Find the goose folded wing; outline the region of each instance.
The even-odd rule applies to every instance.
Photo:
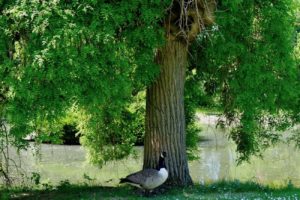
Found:
[[[157,175],[155,174],[158,174],[158,171],[154,169],[146,169],[141,171],[140,171],[130,175],[126,177],[127,180],[131,182],[136,183],[142,184],[146,182],[148,178],[150,178]]]

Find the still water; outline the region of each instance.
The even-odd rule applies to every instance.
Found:
[[[204,140],[199,143],[200,151],[200,160],[190,162],[189,165],[192,178],[197,183],[204,183],[221,180],[232,180],[237,179],[243,181],[252,180],[263,184],[274,185],[282,185],[287,184],[290,180],[295,186],[300,186],[300,152],[293,147],[285,144],[280,144],[264,152],[264,159],[256,158],[251,159],[251,163],[244,163],[238,166],[236,164],[235,144],[227,139],[226,130],[215,128],[216,119],[212,116],[210,117],[198,115],[199,120],[203,128],[202,135]],[[79,183],[88,182],[105,185],[116,185],[121,177],[141,169],[142,165],[142,147],[137,148],[138,158],[131,158],[120,161],[109,163],[100,169],[89,164],[86,160],[86,151],[80,146],[54,145],[42,144],[39,151],[41,156],[34,156],[33,150],[26,151],[22,151],[19,158],[23,168],[29,178],[32,172],[36,172],[40,174],[43,183],[48,183],[55,184],[68,179],[72,183]],[[17,158],[16,154],[11,149],[11,153]]]

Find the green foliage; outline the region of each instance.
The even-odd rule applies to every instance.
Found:
[[[123,117],[128,117],[126,109],[132,102],[131,92],[143,90],[153,79],[158,73],[158,68],[153,60],[155,49],[163,43],[164,36],[162,28],[158,23],[163,16],[164,10],[171,1],[152,1],[148,2],[140,0],[132,1],[125,0],[108,2],[102,1],[35,1],[25,0],[1,4],[0,27],[0,69],[1,91],[7,88],[6,97],[8,101],[6,107],[6,118],[12,126],[11,132],[14,136],[16,141],[20,142],[24,136],[34,131],[41,140],[49,139],[48,134],[59,132],[59,121],[71,107],[76,107],[76,111],[79,116],[83,143],[87,146],[95,162],[101,164],[105,161],[126,156],[131,150],[133,139],[128,130],[124,131]],[[107,144],[108,139],[111,143]]]
[[[135,144],[138,145],[142,145],[144,142],[145,125],[146,105],[146,96],[145,91],[143,91],[139,93],[133,98],[133,103],[128,106],[127,112],[129,117],[125,118],[124,117],[124,122],[126,125],[129,132],[134,135],[135,139]]]
[[[132,147],[138,136],[132,132],[143,132],[142,120],[143,106],[131,107],[138,103],[135,96],[154,80],[160,70],[153,60],[157,48],[163,45],[165,36],[161,23],[166,9],[172,0],[156,0],[150,1],[136,0],[106,1],[102,0],[72,1],[54,1],[20,0],[18,1],[0,1],[0,107],[5,119],[11,126],[14,146],[24,147],[23,137],[33,132],[37,133],[38,140],[59,140],[62,120],[72,113],[71,119],[76,124],[83,143],[88,149],[93,162],[101,165],[107,161],[122,158],[132,152]],[[197,146],[197,129],[193,125],[193,115],[197,105],[215,106],[221,105],[228,119],[236,124],[231,136],[236,143],[242,159],[249,159],[249,155],[259,155],[262,150],[280,139],[276,130],[282,130],[290,126],[299,119],[299,66],[295,65],[294,54],[294,2],[289,0],[276,1],[264,0],[225,0],[219,2],[216,14],[216,23],[210,31],[204,31],[198,38],[197,44],[191,48],[191,65],[186,86],[186,99],[187,144],[191,147],[190,152]]]
[[[68,181],[70,180],[62,180],[64,181],[60,181],[60,183],[58,187],[56,188],[58,189],[62,189],[62,190],[71,186],[70,182]]]
[[[32,175],[31,178],[30,178],[32,182],[36,185],[39,185],[40,183],[41,175],[39,173],[33,172],[32,171]]]
[[[276,130],[283,130],[291,126],[297,120],[299,111],[299,69],[295,64],[293,53],[293,48],[294,22],[295,18],[294,13],[293,1],[286,0],[280,1],[229,0],[219,2],[216,14],[216,25],[212,28],[210,36],[204,33],[199,37],[199,41],[202,42],[203,49],[198,52],[198,59],[197,70],[203,72],[213,80],[216,86],[215,92],[221,94],[221,103],[228,120],[236,126],[230,136],[237,144],[237,150],[240,154],[240,160],[248,160],[250,155],[260,155],[261,150],[273,144],[279,140],[280,136]]]
[[[206,103],[206,102],[202,100],[206,97],[204,93],[203,89],[195,77],[195,76],[192,72],[188,72],[187,78],[185,86],[185,97],[184,101],[185,105],[184,104],[185,108],[186,130],[186,142],[188,158],[191,160],[199,158],[198,156],[199,154],[198,149],[201,129],[197,123],[195,118],[196,110],[198,107]]]

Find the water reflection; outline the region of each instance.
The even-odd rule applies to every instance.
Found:
[[[250,160],[250,163],[243,163],[237,167],[236,161],[237,155],[235,151],[236,146],[233,142],[228,140],[227,137],[228,133],[224,130],[215,128],[216,119],[214,117],[207,119],[201,119],[202,116],[199,117],[203,123],[202,125],[204,129],[202,133],[203,137],[207,139],[206,141],[199,144],[201,149],[200,155],[201,159],[200,161],[191,162],[191,174],[195,181],[199,181],[200,183],[221,180],[230,180],[237,179],[243,181],[252,180],[263,184],[280,185],[286,184],[290,181],[295,185],[300,186],[300,168],[298,167],[300,164],[300,152],[293,147],[286,144],[281,143],[267,150],[263,154],[263,159],[255,157]]]
[[[242,181],[251,180],[266,184],[275,184],[277,185],[286,184],[290,179],[294,185],[300,186],[300,153],[292,147],[282,144],[267,150],[264,154],[264,159],[253,158],[250,163],[244,163],[236,167],[236,160],[235,145],[227,139],[225,131],[221,129],[216,129],[214,123],[214,118],[207,121],[202,120],[203,131],[202,135],[204,139],[200,144],[200,160],[196,161],[190,162],[190,169],[193,180],[198,183],[202,183],[216,181],[224,179],[229,180],[238,179]],[[41,174],[42,182],[50,182],[54,184],[66,179],[74,183],[91,181],[98,184],[107,185],[117,185],[119,178],[142,168],[142,147],[137,147],[138,158],[131,158],[116,162],[109,163],[100,169],[91,165],[86,162],[84,149],[80,146],[56,145],[51,145],[43,144],[40,149],[41,157],[33,156],[33,150],[21,152],[21,157],[22,167],[30,177],[30,172],[37,172]],[[88,180],[83,178],[89,177],[95,180]],[[15,153],[11,148],[11,153],[16,157]]]

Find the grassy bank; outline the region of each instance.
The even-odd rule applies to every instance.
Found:
[[[296,188],[291,185],[281,188],[275,188],[263,186],[256,183],[249,182],[243,183],[236,181],[231,182],[220,182],[207,185],[196,185],[192,187],[180,188],[161,188],[154,192],[150,198],[155,199],[231,199],[276,199],[280,200],[287,199],[291,200],[294,199],[300,199],[300,189]],[[0,199],[36,199],[40,200],[47,199],[55,200],[66,199],[72,200],[107,199],[149,199],[149,197],[144,197],[141,191],[128,186],[116,187],[88,186],[90,185],[73,185],[64,183],[56,187],[38,188],[26,188],[0,189]]]

